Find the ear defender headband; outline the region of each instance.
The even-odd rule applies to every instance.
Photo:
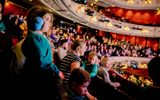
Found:
[[[34,26],[32,26],[34,31],[41,30],[43,26],[44,22],[43,18],[41,17],[35,17],[33,20],[32,25]]]

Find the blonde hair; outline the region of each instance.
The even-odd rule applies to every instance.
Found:
[[[107,62],[108,62],[108,58],[106,57],[102,57],[100,61],[100,65],[102,66],[106,66]]]
[[[96,56],[98,60],[97,54],[98,53],[94,51],[90,51],[88,57],[90,59],[91,59]]]

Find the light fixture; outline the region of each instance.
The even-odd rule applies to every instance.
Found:
[[[130,29],[130,28],[126,26],[124,27],[125,26],[121,27],[126,31],[129,31]]]
[[[114,25],[112,23],[108,23],[107,25],[108,27],[112,27]]]
[[[157,8],[157,13],[155,14],[160,15],[160,8]]]
[[[149,31],[145,29],[143,29],[142,32],[145,33],[149,33]]]

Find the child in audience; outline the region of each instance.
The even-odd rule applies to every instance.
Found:
[[[26,37],[21,47],[23,53],[26,58],[25,63],[23,69],[23,73],[22,77],[24,81],[24,87],[23,91],[29,91],[31,92],[27,93],[27,97],[30,98],[34,97],[38,99],[38,98],[50,100],[55,100],[59,94],[58,95],[58,90],[56,85],[59,84],[55,81],[57,81],[57,78],[64,79],[64,75],[63,74],[57,67],[53,62],[52,56],[52,52],[50,43],[48,39],[45,35],[43,34],[48,32],[53,22],[54,17],[52,12],[46,8],[41,6],[35,6],[30,9],[29,10],[27,18],[28,32]],[[37,93],[38,95],[34,94]]]
[[[69,79],[68,88],[66,90],[68,96],[68,100],[97,100],[97,99],[89,94],[88,91],[87,87],[88,87],[91,81],[91,79],[88,72],[84,70],[81,68],[75,68],[71,73],[71,75]]]
[[[95,77],[97,74],[98,68],[97,59],[98,61],[97,53],[94,51],[90,51],[88,56],[88,60],[83,62],[82,67],[84,69],[89,72],[91,78]]]
[[[120,83],[116,82],[112,82],[110,79],[110,76],[108,71],[111,69],[111,66],[109,62],[108,63],[108,58],[106,57],[102,57],[100,61],[100,65],[101,65],[98,70],[97,76],[101,78],[106,82],[104,83],[107,83],[116,88],[120,86]]]

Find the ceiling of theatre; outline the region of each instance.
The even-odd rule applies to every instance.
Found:
[[[118,7],[129,9],[138,9],[143,10],[141,9],[155,10],[160,7],[160,0],[86,0],[89,2],[98,2],[96,3],[102,6],[107,3],[107,4],[114,5]]]
[[[160,35],[156,35],[156,34],[160,33],[160,29],[156,27],[159,26],[160,26],[160,0],[85,0],[87,1],[85,5],[87,5],[91,7],[91,8],[95,6],[103,7],[106,11],[110,11],[111,12],[122,19],[123,19],[123,20],[118,20],[118,21],[114,18],[107,18],[113,20],[108,23],[107,26],[112,26],[111,24],[112,24],[117,27],[121,27],[125,29],[124,30],[122,32],[120,29],[110,29],[105,28],[102,24],[103,27],[102,28],[99,24],[97,27],[97,23],[90,23],[92,22],[97,20],[99,18],[95,18],[95,20],[94,19],[95,16],[91,16],[93,20],[87,20],[90,18],[86,17],[85,15],[85,17],[79,14],[77,14],[74,12],[76,8],[77,9],[75,5],[69,4],[69,1],[78,1],[76,0],[8,0],[22,6],[28,9],[29,8],[34,5],[37,4],[45,6],[52,10],[59,15],[66,18],[78,23],[89,26],[93,28],[99,29],[105,31],[115,32],[119,33],[120,32],[123,34],[140,36],[147,37],[160,37]],[[138,31],[133,30],[132,32],[133,33],[134,32],[138,34],[131,34],[130,32],[125,31],[127,30],[128,30],[128,26],[130,29],[130,26],[133,26],[132,28],[134,28],[138,29]],[[122,25],[124,18],[125,19],[129,20],[129,25],[128,22],[125,22],[125,26],[121,26],[121,23]],[[130,15],[130,18],[127,16],[121,16],[122,14],[121,15],[123,9],[125,9],[125,15]],[[149,21],[144,20],[146,17],[146,19],[151,16],[152,18],[152,14],[155,20],[147,20]],[[139,34],[139,30],[139,29],[144,32],[143,34]],[[135,10],[139,12],[138,13],[135,11],[136,13],[135,14],[132,12],[130,12]],[[152,11],[151,15],[148,14]],[[116,7],[119,10],[115,10]],[[153,35],[151,33],[157,33]],[[146,27],[146,29],[141,27]],[[127,13],[126,10],[129,10]],[[149,12],[144,12],[144,11],[148,11]],[[143,10],[142,12],[141,14],[141,10]],[[117,23],[119,24],[115,24],[115,22]],[[138,26],[134,26],[135,25],[139,25]],[[76,3],[79,5],[81,4]],[[83,8],[84,9],[82,6],[81,9]],[[110,10],[107,9],[110,8]],[[132,13],[133,16],[131,16]],[[131,31],[133,29],[129,30]],[[75,8],[72,7],[74,6]],[[84,19],[87,18],[88,18],[88,19]]]

